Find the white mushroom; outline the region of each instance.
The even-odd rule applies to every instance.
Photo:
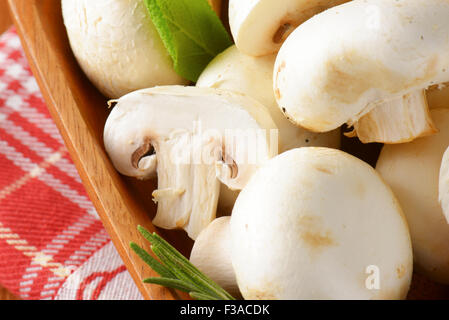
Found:
[[[446,221],[449,225],[449,148],[447,148],[443,155],[440,168],[439,175],[439,200],[441,207],[446,219]]]
[[[380,154],[376,168],[383,178],[391,187],[403,209],[409,225],[413,246],[416,269],[435,281],[449,284],[449,226],[446,220],[439,202],[439,183],[447,183],[446,169],[442,171],[443,175],[440,179],[440,170],[443,154],[449,145],[449,109],[432,109],[431,114],[439,131],[435,136],[421,138],[409,143],[397,145],[385,145]],[[445,200],[442,207],[446,205]]]
[[[240,51],[246,54],[254,56],[259,56],[268,55],[277,52],[283,42],[296,27],[314,15],[326,9],[348,1],[349,0],[282,0],[282,3],[277,0],[229,0],[229,19],[231,30],[236,44]]]
[[[267,110],[255,100],[244,95],[216,89],[175,86],[166,86],[136,91],[120,98],[108,118],[104,130],[104,141],[106,149],[116,169],[123,174],[143,179],[152,177],[157,166],[158,190],[153,192],[154,201],[158,203],[158,210],[153,222],[157,226],[168,229],[183,228],[193,240],[215,218],[220,181],[233,189],[242,189],[261,163],[277,154],[277,140],[272,141],[272,131],[278,131]]]
[[[297,147],[308,146],[320,146],[336,148],[340,148],[340,131],[339,129],[326,133],[314,133],[306,130],[294,124],[286,118],[277,104],[274,96],[273,87],[273,71],[275,59],[275,55],[270,55],[262,57],[255,57],[246,55],[240,52],[235,46],[231,46],[213,60],[202,73],[197,82],[197,87],[206,87],[230,90],[240,92],[248,95],[254,98],[266,106],[279,130],[279,152],[283,152]],[[222,184],[219,201],[219,209],[224,214],[230,214],[236,198],[238,195],[238,191],[233,191]]]
[[[298,124],[313,131],[324,132],[337,128],[345,123],[352,125],[362,142],[374,142],[397,143],[410,141],[418,137],[434,134],[436,130],[430,117],[424,91],[427,87],[449,81],[449,41],[449,2],[442,0],[355,0],[321,13],[302,24],[287,39],[279,52],[275,65],[274,86],[277,101],[289,117]]]
[[[143,0],[62,0],[62,11],[65,25],[72,50],[79,64],[87,76],[102,93],[109,98],[117,98],[135,90],[159,85],[180,84],[188,84],[186,80],[181,78],[173,69],[173,63],[157,31],[152,22]]]
[[[240,294],[235,277],[231,261],[230,216],[215,219],[212,223],[200,233],[193,246],[190,257],[190,261],[201,271],[233,296],[237,298]]]
[[[272,159],[259,169],[238,197],[231,218],[231,259],[241,293],[245,299],[405,299],[411,280],[413,264],[411,243],[407,223],[393,193],[372,167],[357,158],[335,149],[307,147],[288,151]]]
[[[340,148],[340,130],[335,130],[331,132],[319,134],[308,131],[294,124],[290,121],[284,115],[276,102],[273,90],[273,72],[276,55],[270,55],[262,57],[255,57],[246,55],[240,52],[235,45],[227,49],[213,60],[202,73],[197,82],[197,87],[206,87],[230,90],[246,94],[254,98],[267,107],[271,115],[279,130],[279,151],[283,152],[293,148],[308,146],[319,146],[335,148]]]

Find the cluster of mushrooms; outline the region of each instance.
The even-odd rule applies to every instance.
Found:
[[[140,179],[158,179],[158,189],[151,194],[158,207],[153,223],[164,229],[184,229],[195,242],[190,259],[197,267],[230,292],[245,299],[406,299],[414,269],[435,281],[449,285],[449,150],[449,100],[444,88],[449,79],[449,1],[442,0],[229,0],[229,24],[235,44],[216,57],[193,85],[175,73],[169,56],[141,0],[62,0],[63,15],[72,49],[84,72],[103,94],[115,102],[104,128],[104,145],[113,164],[120,173]],[[344,134],[366,143],[378,142],[384,144],[375,169],[355,156],[339,150],[342,125],[354,129]],[[249,154],[249,146],[240,135],[225,140],[225,133],[228,129],[278,131],[278,140],[267,135],[259,144],[257,162],[240,161],[230,141]],[[210,150],[209,161],[197,162],[191,160],[204,149]],[[219,11],[221,1],[210,0],[212,7]],[[370,276],[377,276],[374,287],[368,282]]]

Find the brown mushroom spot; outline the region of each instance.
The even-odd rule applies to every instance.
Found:
[[[242,289],[242,293],[247,300],[278,300],[278,298],[280,291],[279,285],[277,285],[272,282],[267,280],[265,281],[262,280],[257,287],[246,287]]]
[[[276,86],[274,91],[276,99],[279,100],[282,98],[280,91],[278,87],[277,88]]]
[[[277,85],[278,81],[278,78],[281,71],[285,68],[286,64],[285,60],[284,62],[283,60],[279,65],[277,69],[276,74],[275,86],[274,91],[276,99],[279,100],[283,97],[282,96],[279,89]],[[285,114],[285,111],[284,112]]]
[[[281,22],[279,27],[274,34],[272,38],[273,43],[278,44],[279,44],[285,41],[285,40],[288,36],[294,29],[295,28],[292,22],[286,21],[288,22]]]
[[[322,164],[315,164],[314,167],[316,170],[326,174],[330,174],[330,175],[334,174],[333,168],[327,167],[329,166],[325,166]]]
[[[321,217],[309,215],[304,215],[299,218],[298,223],[298,229],[301,241],[303,243],[315,252],[331,246],[336,246],[337,242],[333,239],[332,232],[324,228],[324,224]]]
[[[144,138],[144,140],[141,146],[135,150],[131,156],[131,162],[132,166],[136,169],[138,169],[138,165],[140,160],[145,156],[152,154],[154,154],[154,149],[151,143],[151,139],[147,137],[148,138]]]
[[[396,271],[398,279],[399,279],[403,278],[406,274],[406,268],[405,266],[401,264],[401,265],[396,268]]]
[[[354,195],[361,199],[363,199],[365,196],[367,192],[366,187],[366,183],[365,181],[360,179],[361,180],[358,180],[354,183],[353,190]]]
[[[188,222],[188,218],[187,217],[183,217],[183,218],[176,220],[175,225],[176,223],[176,227],[181,229],[182,228],[185,226],[186,226],[187,222]]]
[[[221,157],[223,162],[227,165],[228,165],[231,173],[229,178],[231,179],[235,179],[238,175],[239,169],[238,171],[238,166],[235,160],[230,156],[226,153],[226,149],[225,144],[223,144],[221,152]]]
[[[245,297],[248,297],[245,299],[254,300],[277,300],[276,296],[271,292],[270,291],[272,290],[266,290],[250,289],[245,292]]]

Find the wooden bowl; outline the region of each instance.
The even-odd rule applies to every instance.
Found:
[[[160,300],[189,298],[186,294],[154,285],[143,284],[142,279],[151,276],[157,276],[129,247],[129,242],[134,241],[149,251],[149,245],[137,231],[136,226],[141,225],[151,231],[156,231],[188,257],[193,243],[183,231],[175,231],[159,230],[150,223],[157,209],[150,196],[155,187],[154,181],[144,182],[122,176],[113,167],[104,149],[102,136],[104,124],[109,112],[106,98],[99,93],[86,77],[78,65],[71,51],[62,18],[60,0],[9,0],[10,12],[16,26],[30,64],[41,90],[51,115],[60,131],[72,158],[78,170],[88,194],[116,248],[145,299]],[[415,274],[409,299],[442,299],[449,298],[449,288],[429,281]],[[343,139],[343,149],[359,157],[374,166],[380,149],[380,144],[363,145],[356,139]]]

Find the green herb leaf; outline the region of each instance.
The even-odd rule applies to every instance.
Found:
[[[166,278],[170,278],[174,279],[175,275],[168,269],[163,265],[135,243],[131,242],[130,246],[133,251],[138,254],[141,259],[146,263],[156,272],[161,276]]]
[[[159,258],[160,262],[154,258],[143,249],[131,241],[130,247],[155,271],[162,276],[159,278],[153,277],[142,280],[146,283],[151,283],[187,292],[192,298],[200,300],[236,300],[232,296],[217,284],[198,270],[193,264],[171,245],[155,233],[151,233],[139,225],[138,230],[151,244],[152,252]]]
[[[232,45],[231,38],[218,17],[206,0],[144,0],[149,11],[152,21],[159,33],[164,44],[173,60],[175,70],[178,74],[187,79],[196,82],[201,73],[212,59],[227,48]]]

